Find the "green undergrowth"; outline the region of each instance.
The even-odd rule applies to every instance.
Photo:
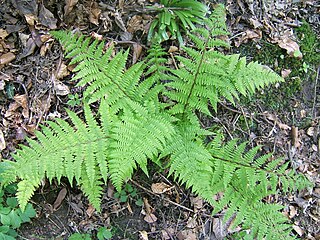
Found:
[[[249,104],[252,102],[259,102],[264,107],[271,110],[280,111],[289,107],[292,105],[291,99],[295,99],[298,95],[299,98],[304,84],[308,84],[315,80],[317,67],[320,65],[320,40],[307,22],[303,22],[302,26],[295,29],[295,33],[298,40],[298,44],[303,55],[302,59],[289,56],[286,51],[275,44],[270,43],[263,39],[259,43],[259,49],[257,49],[256,44],[252,42],[250,43],[241,45],[239,50],[242,55],[252,56],[252,60],[257,61],[271,68],[280,75],[281,71],[287,69],[292,71],[286,79],[285,83],[280,83],[277,88],[272,87],[268,87],[259,93],[258,93],[252,98],[243,99],[242,104]]]

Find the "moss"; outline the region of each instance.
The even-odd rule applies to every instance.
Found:
[[[302,51],[304,55],[303,60],[307,63],[311,65],[318,66],[320,63],[320,40],[317,36],[317,34],[313,31],[311,26],[306,22],[304,21],[301,27],[297,28],[296,31],[299,40],[301,51]]]
[[[285,50],[274,44],[272,44],[263,39],[259,43],[259,48],[256,47],[256,43],[251,42],[251,43],[240,46],[240,51],[241,55],[252,56],[252,60],[271,67],[274,71],[281,75],[281,71],[285,69],[291,70],[291,72],[287,78],[285,83],[280,84],[278,88],[274,88],[273,86],[254,96],[254,99],[244,99],[243,103],[250,103],[252,100],[261,102],[262,105],[273,110],[280,110],[289,106],[290,106],[290,99],[301,93],[302,86],[307,79],[311,80],[315,79],[315,71],[310,71],[310,69],[314,69],[320,65],[320,56],[319,52],[320,48],[320,41],[308,23],[304,22],[303,25],[295,30],[300,48],[303,55],[303,59],[300,59],[288,56]]]

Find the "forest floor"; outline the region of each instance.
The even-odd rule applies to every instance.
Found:
[[[250,61],[258,61],[274,70],[286,79],[285,83],[265,89],[249,99],[243,99],[235,105],[222,101],[214,119],[202,119],[208,128],[219,128],[230,138],[239,138],[248,142],[253,146],[261,144],[265,152],[273,152],[277,156],[283,156],[299,172],[304,174],[315,183],[315,188],[285,196],[271,196],[269,200],[285,205],[283,212],[294,225],[293,234],[302,239],[320,239],[320,132],[319,128],[320,116],[320,85],[319,81],[320,59],[320,1],[265,1],[227,0],[225,1],[205,1],[212,8],[217,2],[225,4],[230,35],[228,40],[231,45],[230,53],[239,53]],[[46,1],[0,0],[0,146],[2,159],[10,159],[10,155],[20,144],[24,144],[26,137],[33,137],[35,132],[44,121],[66,116],[65,107],[75,111],[81,111],[80,101],[82,94],[82,88],[76,88],[74,83],[69,81],[72,74],[66,66],[67,62],[64,58],[60,45],[48,34],[48,30],[77,29],[85,34],[104,39],[115,44],[117,48],[130,48],[130,61],[134,62],[144,57],[148,48],[147,35],[150,22],[156,15],[144,11],[146,5],[154,5],[158,1],[144,0],[135,1],[127,0],[50,0]],[[228,233],[228,226],[223,225],[220,216],[210,216],[212,210],[208,204],[166,176],[166,172],[154,171],[149,179],[139,170],[126,185],[123,192],[117,194],[112,185],[106,186],[101,213],[96,213],[78,188],[71,188],[67,183],[44,183],[31,200],[37,212],[37,216],[18,230],[19,239],[33,240],[40,239],[66,239],[74,233],[88,233],[93,239],[103,227],[111,231],[112,239],[220,239]],[[166,48],[179,45],[175,40],[164,42]]]

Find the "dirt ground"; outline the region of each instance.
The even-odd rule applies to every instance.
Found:
[[[290,160],[292,166],[305,175],[315,183],[315,188],[285,196],[273,196],[266,200],[285,204],[284,213],[294,224],[294,234],[300,239],[320,239],[320,137],[319,123],[320,117],[320,86],[319,82],[320,60],[320,40],[315,39],[315,48],[301,44],[310,36],[297,30],[306,22],[316,37],[320,35],[320,1],[267,1],[227,0],[225,1],[206,1],[212,8],[217,2],[226,4],[227,20],[230,33],[231,52],[246,55],[249,60],[259,61],[278,72],[286,79],[286,83],[266,90],[233,106],[227,102],[222,102],[214,119],[203,118],[202,125],[209,129],[219,128],[230,138],[238,138],[249,141],[252,146],[263,144],[265,152],[271,152]],[[158,1],[144,0],[135,1],[129,0],[50,0],[46,1],[28,0],[0,0],[0,107],[1,155],[2,159],[10,159],[10,154],[21,144],[25,143],[26,137],[33,137],[35,132],[44,121],[66,116],[65,107],[80,113],[82,108],[76,103],[81,97],[82,89],[74,87],[75,83],[70,82],[71,74],[69,70],[62,67],[66,64],[60,45],[47,33],[51,30],[76,29],[85,34],[100,37],[116,44],[116,48],[131,48],[131,62],[144,57],[148,48],[147,35],[151,20],[155,17],[154,13],[145,11],[145,6],[154,4]],[[72,233],[90,233],[94,237],[101,226],[110,229],[114,239],[221,239],[228,233],[219,216],[211,216],[211,207],[171,179],[166,178],[166,170],[156,171],[156,166],[151,166],[155,171],[149,179],[139,170],[121,194],[116,193],[112,185],[106,186],[101,213],[96,213],[81,191],[64,181],[59,185],[45,182],[31,200],[38,214],[31,222],[24,225],[18,230],[19,239],[31,240],[42,239],[67,239]],[[164,190],[162,194],[155,194],[151,186],[161,186]],[[163,46],[178,46],[177,41],[168,41]]]

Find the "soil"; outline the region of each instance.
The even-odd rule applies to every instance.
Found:
[[[272,196],[268,201],[278,202],[286,206],[284,212],[295,226],[293,234],[302,239],[320,239],[320,179],[319,175],[320,159],[320,132],[319,128],[320,112],[320,88],[319,81],[320,61],[295,58],[290,48],[297,47],[291,42],[281,48],[280,43],[285,37],[284,32],[292,33],[296,43],[303,43],[294,31],[306,20],[316,37],[320,35],[320,1],[292,1],[298,3],[285,3],[274,1],[273,6],[259,6],[265,1],[218,1],[226,4],[228,25],[230,33],[231,53],[237,52],[247,56],[248,60],[259,60],[286,78],[287,82],[275,88],[266,89],[250,99],[245,99],[234,106],[227,102],[221,102],[218,113],[211,119],[202,118],[202,123],[208,129],[219,128],[230,138],[238,138],[249,141],[252,146],[262,144],[265,152],[274,152],[276,156],[284,156],[299,172],[304,174],[315,183],[315,188],[285,196]],[[19,144],[24,144],[26,137],[34,137],[34,133],[44,121],[66,116],[65,108],[81,113],[81,107],[70,103],[70,94],[81,97],[82,89],[75,87],[75,83],[70,82],[71,74],[62,72],[64,57],[60,46],[47,32],[51,30],[73,29],[116,43],[117,48],[131,48],[131,62],[144,57],[148,48],[147,33],[150,22],[156,15],[144,11],[144,5],[153,5],[157,1],[89,0],[43,1],[29,0],[0,0],[0,129],[3,133],[5,145],[1,152],[2,159],[11,159],[10,154],[16,150]],[[114,239],[146,239],[146,233],[149,239],[223,239],[223,225],[219,216],[211,216],[211,207],[171,179],[166,178],[166,171],[152,165],[156,170],[149,179],[140,171],[136,172],[132,181],[128,182],[128,190],[121,195],[127,197],[126,201],[116,198],[113,185],[107,184],[103,198],[102,210],[99,214],[94,210],[80,190],[64,181],[60,184],[44,182],[33,198],[32,202],[38,214],[32,221],[18,229],[19,239],[29,240],[44,239],[66,239],[74,233],[89,233],[94,239],[101,226],[111,230]],[[163,183],[170,186],[169,190],[159,195],[150,191],[152,183]],[[278,50],[277,55],[264,55],[271,46]],[[319,55],[319,41],[317,47],[309,56]],[[179,46],[175,40],[164,43],[168,47],[172,45]],[[57,205],[59,193],[64,193],[66,189],[67,193]],[[151,219],[146,218],[146,205],[151,213]],[[217,1],[205,1],[212,7]],[[293,73],[286,77],[284,70],[289,70]],[[141,47],[141,52],[137,53],[135,47]]]

